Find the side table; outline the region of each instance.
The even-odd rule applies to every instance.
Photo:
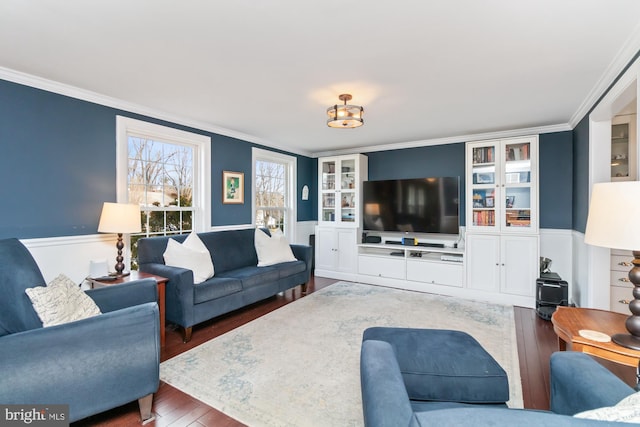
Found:
[[[551,318],[554,331],[558,337],[558,346],[560,351],[571,350],[581,352],[627,366],[636,367],[638,384],[640,381],[640,351],[635,350],[621,346],[611,341],[605,342],[596,341],[582,336],[579,330],[591,330],[603,333],[609,336],[619,333],[626,333],[625,321],[628,316],[614,312],[596,309],[559,306]]]
[[[133,270],[127,276],[116,278],[115,280],[103,281],[95,279],[89,279],[92,288],[115,285],[148,278],[152,278],[156,280],[158,287],[158,302],[160,321],[160,336],[161,346],[165,346],[165,287],[168,280],[167,278],[144,272],[140,272]]]

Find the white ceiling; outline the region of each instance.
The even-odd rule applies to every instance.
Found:
[[[318,153],[498,132],[505,130],[554,126],[567,129],[583,116],[600,93],[640,47],[640,0],[342,0],[225,0],[1,0],[0,13],[0,79],[15,74],[33,76],[99,94],[184,123],[305,154]],[[326,127],[326,107],[338,102],[340,93],[352,93],[354,103],[365,107],[365,125],[357,129],[334,129]]]

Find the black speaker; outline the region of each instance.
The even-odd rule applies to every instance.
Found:
[[[568,306],[568,283],[564,281],[555,273],[546,273],[541,275],[542,277],[538,278],[536,282],[536,311],[538,316],[546,320],[550,320],[552,315],[558,306]]]
[[[365,236],[365,243],[373,243],[378,244],[376,243],[381,243],[381,238],[382,237],[373,235],[369,235]]]

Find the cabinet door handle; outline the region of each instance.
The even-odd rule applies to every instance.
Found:
[[[631,267],[633,264],[630,262],[622,261],[617,264],[621,266]]]
[[[622,282],[630,282],[630,279],[629,279],[625,277],[617,279]]]
[[[621,299],[623,300],[620,300],[617,302],[628,305],[630,302],[629,300]]]

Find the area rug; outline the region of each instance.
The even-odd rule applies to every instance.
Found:
[[[370,326],[384,326],[450,329],[466,331],[476,338],[507,372],[510,386],[510,407],[523,407],[516,340],[513,307],[469,301],[455,298],[356,283],[338,282],[283,307],[162,363],[160,367],[160,376],[162,380],[249,426],[341,426],[363,426],[360,388],[359,363],[362,332]]]

